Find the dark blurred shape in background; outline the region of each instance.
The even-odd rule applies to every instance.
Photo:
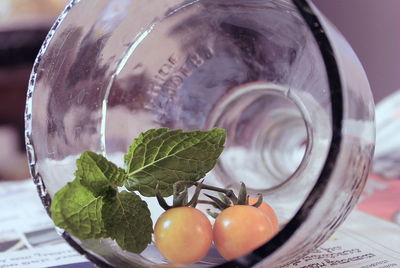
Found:
[[[0,180],[10,180],[23,179],[29,176],[27,167],[27,163],[24,150],[24,123],[23,116],[25,105],[27,84],[34,60],[43,41],[56,16],[60,13],[66,2],[65,0],[0,0],[0,149]]]
[[[36,55],[46,35],[54,20],[66,4],[68,0],[0,0],[0,180],[10,180],[23,179],[29,177],[24,149],[24,123],[23,116],[29,75]],[[365,68],[372,87],[375,99],[379,100],[400,87],[400,17],[398,13],[400,9],[400,0],[313,0],[312,2],[332,21],[348,40],[358,55]]]

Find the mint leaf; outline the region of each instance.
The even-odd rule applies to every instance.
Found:
[[[140,135],[133,143],[125,156],[125,162],[127,175],[127,179],[125,183],[126,188],[131,191],[138,191],[145,196],[155,196],[155,188],[158,183],[160,191],[163,196],[168,196],[172,194],[172,185],[178,181],[195,181],[205,176],[205,174],[213,168],[217,160],[223,149],[226,135],[226,130],[217,128],[207,131],[196,131],[184,132],[181,130],[170,130],[163,128],[159,129],[152,129]]]
[[[93,193],[79,183],[80,182],[76,180],[70,183],[69,183],[56,193],[53,199],[51,207],[51,215],[55,224],[61,228],[81,239],[98,238],[105,237],[106,235],[102,218],[103,198],[94,196]]]
[[[148,143],[153,140],[155,140],[163,134],[169,131],[167,128],[160,128],[156,129],[151,129],[141,134],[134,140],[132,144],[128,149],[128,153],[124,156],[125,164],[127,170],[135,170],[141,167],[144,160],[144,156],[146,147],[143,145]]]
[[[118,244],[122,249],[135,253],[141,253],[151,241],[152,227],[152,221],[150,216],[150,212],[145,201],[142,201],[139,196],[134,193],[130,193],[126,191],[123,191],[112,197],[108,197],[104,200],[103,211],[103,218],[106,229],[111,238],[115,239]]]
[[[80,180],[81,184],[91,190],[95,196],[99,196],[107,193],[110,187],[114,188],[118,186],[122,186],[126,178],[125,176],[125,172],[123,169],[119,168],[113,163],[109,161],[103,156],[89,151],[87,151],[82,153],[80,157],[76,162],[77,166],[77,170],[75,173],[75,177]]]
[[[184,132],[180,130],[170,130],[166,128],[148,130],[133,141],[124,158],[126,170],[121,169],[101,155],[88,151],[84,152],[76,162],[77,168],[74,181],[68,184],[55,194],[50,210],[55,224],[80,239],[94,239],[112,237],[122,249],[135,253],[141,253],[151,241],[152,227],[152,222],[147,204],[135,193],[125,191],[118,193],[118,187],[124,186],[130,191],[138,191],[145,196],[155,196],[155,189],[158,184],[162,195],[167,196],[172,194],[172,185],[178,181],[195,181],[205,176],[207,172],[213,168],[223,149],[226,133],[225,129],[215,129],[208,131],[198,131]]]

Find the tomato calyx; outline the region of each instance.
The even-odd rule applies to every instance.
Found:
[[[176,182],[173,186],[173,200],[172,205],[169,205],[162,196],[159,190],[159,186],[157,185],[155,190],[158,203],[165,211],[173,208],[186,206],[195,208],[198,203],[211,205],[213,207],[221,211],[235,205],[246,205],[258,207],[263,203],[263,196],[259,193],[257,201],[253,204],[249,204],[249,196],[245,185],[242,181],[237,197],[232,189],[225,189],[210,185],[204,184],[203,182],[183,181]],[[199,197],[202,190],[207,190],[217,192],[218,197],[207,194],[203,194],[211,200],[200,200]],[[188,188],[193,186],[197,186],[191,199],[188,198]],[[213,212],[209,208],[206,212],[215,219],[219,213]]]
[[[207,185],[203,183],[204,180],[200,182],[188,181],[180,181],[173,184],[173,204],[169,205],[162,196],[159,190],[159,185],[156,186],[155,191],[157,200],[160,206],[165,210],[177,207],[188,206],[195,208],[198,203],[208,203],[214,206],[214,204],[209,201],[205,200],[199,200],[199,197],[202,190],[208,190],[220,193],[226,198],[233,201],[233,202],[237,202],[237,198],[232,189],[225,189],[217,187],[211,185]],[[188,199],[188,188],[193,187],[191,186],[196,186],[196,189],[190,201]]]
[[[249,204],[249,196],[247,192],[247,188],[243,182],[242,183],[237,197],[232,193],[227,194],[222,192],[218,192],[219,198],[212,196],[208,194],[204,194],[212,201],[206,200],[199,200],[198,203],[205,203],[211,205],[215,208],[221,211],[233,206],[238,205],[245,205],[252,206],[258,208],[263,202],[263,196],[260,194],[258,194],[258,200],[253,204]],[[219,213],[211,211],[211,209],[206,209],[207,214],[214,218],[216,218],[219,214]]]
[[[227,194],[223,192],[219,192],[218,194],[219,198],[206,194],[205,194],[208,198],[212,200],[212,203],[215,208],[219,208],[222,210],[235,205],[248,205],[256,207],[258,207],[262,204],[263,200],[263,198],[262,194],[258,194],[258,197],[257,202],[251,205],[249,203],[249,197],[250,197],[247,192],[247,189],[244,183],[242,181],[241,186],[237,198],[234,193],[227,195]]]
[[[168,210],[172,208],[181,207],[191,207],[195,208],[198,202],[198,199],[203,185],[203,181],[201,181],[201,182],[197,184],[195,191],[191,199],[189,201],[188,194],[188,186],[184,184],[179,182],[174,184],[173,187],[173,201],[172,205],[168,205],[168,204],[162,196],[160,190],[159,192],[159,187],[158,183],[155,190],[156,194],[156,197],[159,204],[164,210]]]

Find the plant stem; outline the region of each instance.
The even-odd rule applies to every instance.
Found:
[[[176,183],[176,187],[186,186],[184,185],[199,186],[201,183],[201,189],[203,189],[218,192],[223,193],[233,201],[237,201],[237,198],[234,193],[233,190],[221,188],[215,186],[207,185],[202,183],[190,181],[180,181]]]
[[[212,201],[204,200],[198,200],[198,204],[206,204],[214,206],[213,207],[217,208],[216,203]]]
[[[229,207],[230,206],[229,204],[225,204],[224,202],[217,198],[213,196],[206,194],[204,195],[206,196],[212,200],[217,206],[221,211]]]
[[[157,183],[155,191],[156,193],[156,197],[159,204],[165,211],[172,208],[172,207],[167,204],[165,200],[162,196],[159,190],[159,186]]]

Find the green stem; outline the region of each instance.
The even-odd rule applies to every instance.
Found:
[[[188,197],[188,192],[186,186],[183,191],[181,193],[175,192],[173,196],[173,207],[178,207],[186,205]]]
[[[213,196],[206,194],[204,195],[206,196],[212,200],[217,206],[221,211],[229,207],[230,206],[229,204],[225,204],[224,202]]]
[[[159,186],[157,183],[155,191],[156,193],[156,197],[159,204],[165,211],[172,208],[172,207],[167,204],[165,200],[162,196],[159,190]]]
[[[237,198],[233,191],[233,190],[221,188],[215,186],[207,185],[202,183],[190,181],[180,181],[175,183],[176,186],[174,187],[179,187],[187,185],[194,186],[199,186],[201,183],[201,189],[203,189],[218,192],[223,193],[228,197],[235,203],[237,202]]]
[[[262,204],[263,200],[263,196],[260,194],[258,194],[258,198],[256,202],[257,203],[252,204],[252,206],[257,207],[258,207]]]
[[[199,196],[200,196],[200,193],[202,189],[202,184],[204,180],[202,181],[201,182],[201,183],[196,186],[196,189],[193,195],[191,200],[187,203],[187,206],[190,206],[195,208],[197,204]]]
[[[242,181],[241,186],[238,196],[237,204],[240,205],[247,205],[247,190],[245,185]]]

